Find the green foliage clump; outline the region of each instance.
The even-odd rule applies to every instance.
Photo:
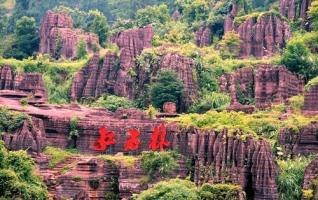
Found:
[[[26,58],[34,54],[32,53],[36,51],[37,51],[39,42],[36,24],[35,19],[31,17],[24,16],[16,22],[15,31],[15,39],[11,47],[4,52],[4,57],[13,57],[17,59],[21,59]]]
[[[162,152],[154,152],[150,151],[152,152],[143,152],[141,156],[141,165],[144,171],[147,172],[150,177],[154,176],[155,175],[159,175],[163,177],[165,177],[169,176],[172,172],[178,168],[178,163],[177,163],[179,156],[180,155],[174,152],[166,152],[168,151]]]
[[[48,168],[53,168],[60,163],[61,163],[67,159],[73,156],[74,154],[68,151],[67,151],[60,149],[52,147],[46,147],[44,151],[44,155],[45,154],[51,157],[51,158],[48,165],[50,167]]]
[[[142,27],[146,25],[153,24],[165,24],[170,18],[169,11],[167,5],[163,4],[156,6],[147,6],[146,8],[140,9],[137,12],[136,19],[136,23],[138,27]]]
[[[21,127],[25,120],[27,120],[30,122],[31,122],[31,118],[27,115],[26,114],[17,112],[11,111],[9,109],[0,106],[0,133],[3,132],[13,132],[17,130],[17,129]]]
[[[199,113],[203,113],[208,111],[212,109],[226,109],[230,104],[231,99],[230,99],[229,95],[223,93],[219,93],[214,92],[210,93],[206,93],[193,104],[190,109],[190,112]]]
[[[302,195],[302,186],[304,178],[304,175],[305,169],[312,160],[311,156],[310,158],[302,157],[298,157],[298,158],[287,160],[279,160],[278,163],[280,171],[277,181],[278,185],[278,190],[280,194],[280,199],[283,200],[297,199],[301,199]]]
[[[228,31],[223,37],[219,44],[222,58],[227,59],[237,58],[238,57],[241,43],[240,36],[234,31]]]
[[[0,162],[1,160],[0,169],[0,198],[9,199],[14,199],[37,200],[45,200],[48,198],[48,194],[47,189],[38,177],[34,175],[34,171],[33,170],[35,166],[34,162],[30,156],[24,151],[13,151],[9,152],[5,149],[4,144],[1,140],[0,143]]]
[[[86,57],[87,55],[86,46],[86,42],[82,39],[80,39],[79,43],[78,43],[76,51],[77,59],[82,59]]]
[[[300,112],[302,108],[304,105],[304,96],[302,95],[296,95],[298,96],[294,96],[289,99],[289,103],[292,108],[296,111]]]
[[[134,102],[130,101],[130,100],[124,97],[120,97],[112,95],[104,94],[95,102],[91,105],[97,107],[102,107],[114,112],[119,108],[133,108],[135,107]]]
[[[169,180],[160,182],[154,185],[154,187],[142,192],[141,194],[137,195],[136,200],[177,200],[175,199],[182,200],[199,200],[200,198],[197,191],[195,184],[187,180],[173,179]]]
[[[318,30],[318,2],[317,0],[313,0],[309,9],[308,14],[310,18],[312,23],[313,23],[313,26],[315,30]]]
[[[77,144],[76,143],[79,136],[79,132],[78,128],[79,120],[81,120],[77,117],[72,117],[70,120],[70,124],[69,139],[72,140],[73,143],[72,148],[76,148],[77,146]]]
[[[177,104],[175,105],[179,105],[182,103],[183,89],[183,85],[182,81],[179,80],[176,73],[168,70],[161,70],[157,76],[157,81],[151,85],[150,93],[152,105],[153,104],[156,108],[161,109],[166,102],[173,102]]]
[[[221,200],[219,199],[226,200],[238,200],[240,195],[240,194],[244,194],[242,190],[241,186],[228,184],[212,184],[214,185],[208,184],[204,184],[201,188],[199,192],[201,199],[202,200]]]
[[[314,86],[316,86],[318,83],[318,77],[316,77],[312,79],[305,85],[305,90],[308,91]]]

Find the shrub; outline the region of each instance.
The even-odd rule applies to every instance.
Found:
[[[230,31],[226,33],[225,34],[219,44],[222,58],[226,59],[231,58],[229,59],[236,58],[237,58],[239,54],[240,46],[241,42],[240,37],[235,31]]]
[[[70,121],[70,128],[69,135],[69,139],[73,141],[73,145],[72,148],[76,148],[76,143],[77,139],[79,136],[79,132],[78,128],[79,118],[77,117],[72,117]]]
[[[86,57],[87,55],[86,46],[86,42],[82,39],[81,39],[78,44],[77,47],[76,51],[77,59],[81,59]]]
[[[160,183],[155,184],[154,187],[142,192],[141,194],[137,195],[136,200],[189,200],[199,200],[200,198],[198,194],[197,189],[194,183],[190,182],[191,181],[176,179],[171,179],[173,180],[158,182]]]
[[[201,98],[198,99],[190,109],[191,112],[199,113],[203,113],[209,111],[207,110],[216,109],[224,109],[230,105],[231,98],[226,94],[213,92],[212,93],[206,94]]]
[[[8,110],[7,108],[3,107],[0,106],[0,132],[13,132],[17,130],[17,129],[21,127],[25,120],[27,120],[30,122],[31,122],[31,118],[27,115],[23,113],[16,112]]]
[[[299,96],[294,96],[289,99],[290,106],[296,111],[301,111],[301,110],[304,105],[304,96],[302,95],[297,95]]]
[[[67,151],[64,151],[64,150],[52,147],[46,147],[45,151],[44,149],[44,154],[45,154],[51,157],[51,158],[48,165],[50,167],[48,168],[53,168],[60,163],[61,163],[67,159],[71,157],[72,157],[73,154]]]
[[[91,105],[98,107],[102,107],[114,112],[119,108],[134,108],[135,106],[133,102],[128,99],[124,97],[119,97],[117,96],[104,94],[94,103]]]
[[[149,176],[153,176],[156,174],[158,174],[165,177],[168,176],[178,167],[177,160],[179,156],[177,153],[173,152],[143,152],[141,156],[141,165],[143,169],[143,170],[147,172]]]
[[[213,184],[215,185],[208,184],[204,184],[201,188],[199,192],[201,199],[202,200],[221,200],[219,199],[226,200],[234,200],[239,199],[240,193],[243,193],[241,186],[228,184]]]
[[[176,73],[168,70],[162,70],[164,71],[160,71],[157,77],[157,81],[151,85],[151,92],[150,90],[151,101],[154,106],[159,109],[162,109],[164,103],[167,102],[173,102],[177,104],[179,106],[182,101],[183,89],[183,85],[182,81],[179,80]]]
[[[312,159],[310,156],[309,158],[303,157],[299,157],[299,158],[287,160],[280,160],[278,161],[280,172],[277,183],[278,183],[278,188],[280,195],[280,199],[283,200],[297,199],[301,199],[302,193],[302,186],[304,178],[304,175],[305,169],[311,161]]]

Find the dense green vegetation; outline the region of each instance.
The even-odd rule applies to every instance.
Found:
[[[37,200],[46,200],[48,197],[47,189],[46,188],[41,181],[40,178],[35,175],[33,170],[35,165],[32,159],[26,152],[22,151],[8,151],[6,150],[2,141],[0,141],[0,199],[14,199]]]
[[[26,114],[17,112],[11,111],[5,107],[0,106],[0,136],[2,133],[9,132],[13,132],[20,128],[25,120],[27,120],[31,121],[31,118],[27,115]]]

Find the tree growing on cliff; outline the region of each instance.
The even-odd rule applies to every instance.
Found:
[[[157,76],[157,81],[151,85],[150,93],[152,104],[157,108],[162,109],[164,103],[167,102],[175,102],[178,106],[182,102],[183,90],[183,85],[182,81],[177,78],[177,74],[174,72],[167,70],[161,70]]]
[[[219,44],[221,56],[225,59],[230,59],[237,58],[239,54],[240,46],[241,42],[240,37],[235,31],[230,31],[226,33],[225,34]]]
[[[15,33],[15,40],[12,45],[7,51],[5,55],[5,57],[13,57],[17,59],[22,59],[31,56],[34,52],[38,50],[39,41],[35,19],[31,17],[24,16],[16,22]]]
[[[92,10],[94,11],[89,11],[88,16],[86,20],[87,27],[87,31],[93,32],[98,35],[100,44],[103,45],[104,45],[107,40],[109,31],[109,27],[106,16],[104,14],[97,10]]]
[[[163,24],[167,22],[170,18],[169,11],[167,5],[163,4],[162,4],[158,6],[147,6],[146,8],[138,10],[137,12],[136,21],[137,25],[140,27],[150,24],[154,23],[155,24]]]
[[[77,59],[81,59],[86,57],[87,53],[86,48],[86,44],[84,40],[82,39],[81,39],[78,44],[77,47],[77,52],[76,50],[77,58]]]

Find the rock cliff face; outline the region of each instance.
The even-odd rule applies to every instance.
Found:
[[[241,185],[250,197],[254,199],[278,199],[277,188],[275,180],[277,173],[277,168],[269,144],[264,141],[254,139],[250,137],[243,141],[237,133],[231,136],[226,129],[220,132],[211,130],[207,131],[191,128],[184,129],[175,124],[167,124],[167,133],[166,140],[172,145],[168,148],[178,151],[184,156],[192,161],[192,169],[193,179],[198,185],[208,181],[221,182],[233,182]],[[149,145],[154,128],[164,122],[157,120],[149,120],[142,114],[135,111],[129,111],[121,110],[116,113],[111,113],[104,110],[95,110],[73,106],[46,106],[36,107],[31,105],[25,108],[20,105],[17,99],[12,99],[5,97],[0,97],[0,103],[5,105],[12,109],[24,112],[43,121],[42,133],[37,133],[37,137],[45,140],[48,145],[66,149],[70,143],[68,135],[71,117],[77,116],[80,120],[77,127],[80,136],[75,143],[80,152],[92,155],[101,153],[96,151],[92,147],[99,137],[98,131],[103,125],[110,131],[115,131],[117,143],[102,153],[112,154],[125,152],[124,145],[129,137],[128,130],[134,128],[140,130],[142,140],[140,149],[132,153],[136,154],[149,149]],[[41,167],[41,173],[52,195],[74,197],[71,195],[80,195],[99,198],[106,191],[110,191],[108,177],[113,176],[118,176],[120,194],[125,197],[136,191],[140,191],[143,186],[137,177],[143,177],[136,167],[136,172],[129,172],[124,166],[117,169],[112,168],[108,162],[93,161],[87,158],[79,160],[75,157],[67,160],[53,170],[48,169],[44,158],[40,158],[38,162]],[[59,169],[64,169],[68,166],[74,166],[65,174],[61,174]],[[178,174],[185,178],[186,169],[182,167]],[[98,186],[90,186],[89,182],[99,182]],[[79,175],[81,180],[73,176]],[[180,166],[185,164],[181,162]]]
[[[306,169],[305,172],[303,187],[303,190],[309,190],[309,189],[313,190],[314,195],[313,199],[316,199],[317,197],[317,185],[313,186],[313,182],[317,183],[316,182],[318,179],[318,158],[317,158],[313,160]],[[308,198],[305,198],[303,195],[302,200],[308,200]]]
[[[86,43],[87,51],[92,52],[94,48],[99,48],[99,40],[97,35],[92,33],[86,33],[79,29],[75,29],[73,26],[73,21],[70,16],[64,13],[55,13],[49,10],[46,15],[43,19],[40,29],[40,53],[46,53],[51,55],[55,57],[61,56],[67,58],[72,58],[76,57],[76,52],[77,44],[82,40]]]
[[[204,26],[202,27],[200,27],[198,31],[195,33],[195,37],[197,46],[201,47],[210,46],[212,43],[212,32],[210,28],[211,27]]]
[[[287,21],[282,20],[279,16],[271,13],[267,13],[259,17],[250,17],[246,19],[243,23],[236,27],[236,30],[240,36],[241,41],[242,39],[241,47],[240,56],[244,58],[254,56],[258,58],[266,56],[271,56],[279,51],[284,48],[287,42],[291,36],[291,32]]]
[[[302,109],[304,114],[309,115],[313,115],[318,114],[318,84],[309,88],[308,91],[305,92],[305,100],[304,105]]]
[[[238,13],[240,9],[239,5],[234,3],[230,6],[229,11],[229,13],[225,19],[224,24],[224,33],[226,33],[226,32],[234,30],[234,20]]]
[[[280,141],[279,139],[280,144],[284,145],[288,152],[293,155],[297,155],[299,154],[304,155],[308,155],[314,153],[318,153],[318,134],[317,136],[318,128],[318,122],[314,122],[306,126],[301,129],[300,129],[299,133],[295,133],[293,130],[289,129],[282,129],[280,132]]]
[[[302,23],[305,28],[309,28],[310,26],[309,17],[308,19],[307,11],[308,11],[312,1],[310,0],[303,0],[299,1],[293,0],[280,0],[279,8],[280,12],[283,16],[288,17],[288,19],[295,20],[298,18],[300,18],[302,19]]]
[[[149,84],[151,82],[152,76],[157,74],[160,69],[169,69],[176,72],[179,78],[184,84],[184,102],[182,107],[188,107],[197,95],[197,83],[193,75],[194,63],[192,59],[180,55],[176,53],[168,53],[161,58],[157,66],[156,65],[150,73],[145,72],[144,69],[137,69],[135,65],[127,69],[121,67],[122,65],[120,60],[114,53],[108,53],[101,63],[97,54],[89,61],[88,65],[76,74],[72,86],[70,95],[72,100],[81,100],[81,98],[93,97],[97,98],[103,93],[109,93],[134,99],[138,97],[137,90],[143,90],[145,84]],[[131,71],[136,72],[136,78],[131,75]]]
[[[248,67],[237,70],[234,74],[225,74],[220,77],[220,87],[221,91],[230,93],[232,101],[231,102],[232,105],[236,105],[237,109],[234,110],[241,110],[243,111],[251,108],[244,108],[237,105],[243,104],[244,105],[252,103],[255,100],[256,107],[261,108],[266,108],[271,106],[271,104],[287,103],[288,99],[293,96],[303,93],[303,80],[290,72],[283,66],[259,65],[257,70],[254,71],[252,67]]]
[[[47,101],[47,91],[46,91],[42,77],[42,75],[37,73],[25,73],[15,74],[10,66],[0,66],[0,91],[1,95],[27,97],[28,99],[28,103],[33,104],[37,104],[46,103]]]

